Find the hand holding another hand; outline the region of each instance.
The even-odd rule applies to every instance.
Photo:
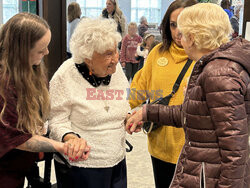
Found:
[[[133,112],[133,114],[127,119],[126,124],[126,131],[130,134],[132,134],[134,132],[140,132],[143,125],[142,118],[143,117],[142,114],[142,109],[140,109],[140,110],[136,112],[137,111]]]
[[[86,140],[82,139],[84,138],[78,138],[76,135],[75,137],[68,139],[64,144],[64,154],[68,156],[69,160],[73,162],[74,160],[74,162],[83,160],[87,160],[90,152],[90,146],[88,146]]]

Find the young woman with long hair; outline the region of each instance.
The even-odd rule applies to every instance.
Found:
[[[23,187],[24,182],[24,178],[29,172],[36,159],[38,158],[38,152],[59,152],[67,154],[71,145],[55,141],[42,136],[45,132],[44,123],[47,119],[50,107],[50,102],[48,90],[48,85],[45,68],[43,61],[43,57],[49,53],[48,48],[51,38],[51,34],[50,29],[46,21],[36,15],[28,13],[19,13],[11,18],[8,22],[3,25],[0,31],[0,180],[2,188],[10,188]],[[86,159],[84,155],[79,154],[82,158]]]

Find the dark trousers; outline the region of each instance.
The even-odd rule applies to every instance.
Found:
[[[135,74],[138,70],[138,66],[139,64],[138,63],[134,63],[126,62],[125,68],[126,72],[127,73],[125,73],[128,80],[129,82],[131,77],[132,79],[132,81]]]
[[[144,58],[142,56],[139,61],[138,72],[144,65]]]
[[[125,158],[124,160],[117,164],[116,166],[108,168],[85,168],[73,167],[65,173],[65,171],[61,171],[59,167],[65,167],[65,165],[63,165],[55,161],[55,166],[57,182],[57,187],[60,188],[70,188],[68,187],[77,188],[127,188],[127,178],[126,163]]]
[[[153,157],[152,155],[151,157],[153,168],[154,175],[155,185],[156,188],[167,188],[170,186],[175,170],[175,166],[177,165],[170,163],[168,163]]]

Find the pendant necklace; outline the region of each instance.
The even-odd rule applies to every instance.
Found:
[[[108,112],[110,107],[108,106],[107,101],[105,98],[104,102],[105,106],[104,107],[105,111]],[[92,76],[92,77],[96,85],[97,87],[98,85],[93,75]],[[105,97],[106,95],[107,88],[105,91]],[[102,91],[104,92],[103,89]]]

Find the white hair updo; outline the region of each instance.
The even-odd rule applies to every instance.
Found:
[[[70,42],[70,48],[74,62],[79,64],[83,62],[86,58],[91,60],[94,52],[96,52],[102,54],[108,50],[110,49],[114,49],[114,48],[121,40],[122,39],[120,34],[117,30],[117,26],[116,22],[112,19],[98,18],[92,19],[94,18],[83,18],[78,24],[73,34],[72,35]]]

